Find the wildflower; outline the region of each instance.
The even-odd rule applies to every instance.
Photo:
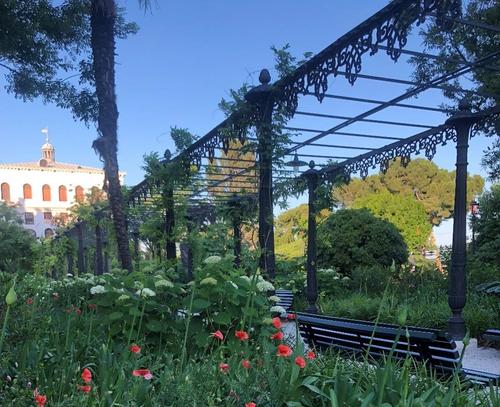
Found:
[[[147,369],[138,369],[132,371],[132,375],[136,377],[142,377],[146,380],[151,380],[153,377],[152,373]]]
[[[211,277],[206,277],[200,281],[200,285],[213,285],[213,286],[217,285],[217,280],[215,278]]]
[[[279,297],[275,295],[268,297],[268,299],[269,301],[277,303],[281,301]]]
[[[218,263],[223,259],[219,256],[215,255],[211,256],[210,256],[204,260],[204,263],[207,264],[214,264]]]
[[[104,286],[100,285],[97,285],[90,288],[90,293],[93,295],[98,294],[105,293],[105,289]]]
[[[296,315],[292,313],[288,313],[287,315],[287,319],[290,320],[294,320],[296,319]]]
[[[274,306],[270,308],[270,312],[272,313],[285,314],[286,312],[285,308],[284,308],[281,306]]]
[[[93,388],[89,385],[82,385],[84,386],[78,385],[78,389],[84,393],[89,393],[92,389]]]
[[[269,338],[274,339],[280,341],[283,339],[284,335],[282,331],[278,331]]]
[[[90,304],[89,302],[88,307],[90,310],[94,310],[97,309],[97,304],[91,303]]]
[[[292,350],[289,346],[281,344],[279,345],[278,346],[278,351],[277,356],[282,357],[288,357],[292,355]]]
[[[299,366],[301,369],[305,368],[306,364],[305,359],[303,357],[299,356],[298,355],[295,359],[295,364]]]
[[[274,291],[275,288],[271,283],[264,280],[260,281],[256,284],[257,291],[261,292]]]
[[[47,396],[39,393],[37,387],[34,391],[34,400],[37,406],[38,407],[45,407],[45,405],[47,401]]]
[[[222,362],[219,364],[219,368],[220,372],[225,373],[229,370],[230,366],[226,363]]]
[[[77,315],[81,315],[82,312],[80,308],[74,308],[74,310]]]
[[[276,317],[272,319],[272,323],[273,325],[276,329],[280,329],[282,326],[280,318]]]
[[[240,341],[244,341],[249,339],[249,336],[247,332],[243,331],[236,331],[235,333],[235,337],[237,337]]]
[[[154,284],[156,288],[163,287],[169,288],[173,288],[174,286],[174,284],[170,281],[163,279],[156,281]]]
[[[249,361],[249,360],[246,359],[242,361],[242,364],[243,368],[248,369],[250,369],[251,365]]]
[[[128,295],[123,294],[121,295],[117,298],[117,301],[124,301],[130,298]]]
[[[141,348],[136,344],[132,344],[129,348],[130,352],[135,353],[136,353],[136,354],[141,352]]]
[[[91,371],[87,368],[84,368],[81,375],[82,380],[86,383],[90,383],[92,380],[92,375]]]
[[[217,339],[221,341],[225,340],[224,339],[224,336],[222,332],[219,330],[216,331],[212,333],[211,334],[212,337]]]
[[[315,353],[313,351],[309,351],[308,353],[307,351],[306,358],[310,360],[314,360],[316,357]]]
[[[141,296],[145,298],[146,297],[151,297],[156,296],[156,293],[152,290],[148,288],[144,288],[137,291],[136,294]]]
[[[32,299],[31,297],[27,299],[26,302],[27,305],[32,305],[33,303],[33,297]]]
[[[59,300],[59,293],[55,292],[52,294],[54,300],[57,300],[55,301]]]
[[[245,407],[256,407],[256,403],[252,402],[247,402],[249,403],[245,403]]]

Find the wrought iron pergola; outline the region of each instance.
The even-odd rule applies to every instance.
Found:
[[[433,61],[446,58],[408,48],[411,28],[432,19],[445,29],[461,24],[475,30],[485,30],[500,34],[500,28],[462,19],[460,0],[394,0],[378,12],[339,38],[288,75],[273,83],[267,70],[262,71],[259,78],[260,85],[251,89],[246,96],[247,103],[168,163],[179,165],[192,174],[195,184],[188,187],[182,185],[163,192],[156,181],[148,177],[132,188],[129,195],[130,205],[145,203],[157,194],[168,194],[170,205],[166,210],[167,254],[171,258],[176,256],[172,232],[175,207],[174,202],[176,196],[188,197],[191,206],[206,203],[237,205],[234,195],[254,196],[258,200],[259,222],[260,265],[272,279],[275,273],[273,214],[273,183],[305,178],[308,188],[309,216],[307,254],[307,294],[310,311],[317,311],[315,201],[318,186],[339,176],[348,177],[356,173],[364,179],[373,167],[385,172],[391,160],[399,158],[404,166],[412,156],[423,153],[428,160],[434,157],[437,147],[452,142],[457,147],[452,266],[450,273],[449,303],[452,313],[449,324],[450,333],[457,338],[463,337],[465,328],[462,312],[466,298],[465,286],[467,154],[468,140],[500,117],[500,106],[495,104],[500,97],[449,83],[477,70],[499,71],[500,49],[471,61],[453,61],[457,67],[424,83],[401,77],[361,73],[368,57],[397,61],[402,58],[419,57]],[[416,102],[414,97],[449,89],[460,92],[465,97],[480,96],[490,101],[489,107],[473,113],[464,102],[457,112],[432,102]],[[358,95],[353,90],[364,87],[357,83],[399,87],[398,92],[388,99]],[[292,138],[279,149],[274,149],[277,116],[288,122],[279,129],[290,134]],[[302,165],[311,159],[310,168],[297,172],[284,168],[282,163],[293,158]],[[234,228],[236,262],[240,261],[241,235],[236,218]],[[348,92],[341,93],[335,78],[345,78],[352,87]],[[415,120],[401,120],[397,111],[405,111],[414,116]],[[341,103],[357,114],[341,114]],[[334,114],[331,103],[338,103]],[[392,118],[381,117],[382,112]],[[425,123],[420,119],[425,113]]]

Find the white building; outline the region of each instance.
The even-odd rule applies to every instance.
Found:
[[[86,195],[94,186],[102,190],[104,181],[104,173],[102,169],[72,164],[55,162],[55,149],[46,136],[46,142],[42,147],[42,157],[38,162],[15,163],[0,164],[0,196],[1,200],[16,208],[23,219],[24,227],[32,232],[38,237],[48,237],[54,234],[55,218],[63,222],[68,216],[70,207],[85,200]],[[120,180],[122,184],[125,174],[120,172]]]

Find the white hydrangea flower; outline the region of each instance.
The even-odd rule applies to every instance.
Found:
[[[270,282],[263,280],[264,281],[259,281],[256,286],[258,291],[261,292],[271,291],[275,290],[275,288]]]
[[[139,289],[139,290],[143,288],[143,284],[141,282],[137,281],[135,281],[134,284],[134,288]]]
[[[340,277],[336,275],[336,276],[333,277],[334,280],[339,280],[340,278]]]
[[[245,275],[241,276],[239,278],[249,283],[250,285],[251,281],[250,277],[249,277]]]
[[[278,296],[274,295],[269,297],[268,296],[269,301],[277,303],[281,301],[281,300]]]
[[[156,281],[154,284],[156,288],[163,287],[169,288],[173,288],[174,286],[175,285],[171,282],[167,280],[163,279]]]
[[[220,256],[214,255],[205,259],[204,262],[206,264],[214,264],[218,263],[223,259]]]
[[[130,298],[128,295],[123,294],[121,295],[117,298],[117,301],[124,301]]]
[[[207,277],[200,281],[200,285],[211,285],[215,286],[218,283],[216,279],[212,277]]]
[[[151,297],[156,296],[156,293],[152,290],[148,288],[144,288],[142,289],[137,291],[136,294],[141,296],[144,297]]]
[[[96,286],[90,288],[90,292],[92,295],[104,293],[106,291],[104,286],[100,285],[96,285]]]
[[[282,314],[286,313],[286,312],[285,308],[281,306],[276,305],[270,308],[270,310],[271,313],[277,313]]]
[[[342,279],[342,281],[348,281],[351,279],[347,276],[344,276]]]

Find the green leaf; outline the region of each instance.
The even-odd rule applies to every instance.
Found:
[[[193,310],[202,310],[207,308],[212,304],[207,300],[199,298],[198,298],[193,301]]]
[[[220,313],[216,315],[213,317],[213,321],[218,324],[226,325],[230,324],[231,320],[231,315],[227,312],[220,312]]]
[[[162,322],[158,320],[150,320],[146,325],[147,329],[152,332],[160,332],[165,331],[165,327],[166,328]]]
[[[124,315],[123,313],[119,311],[117,311],[110,313],[108,316],[109,320],[113,321],[116,320],[122,319]]]

